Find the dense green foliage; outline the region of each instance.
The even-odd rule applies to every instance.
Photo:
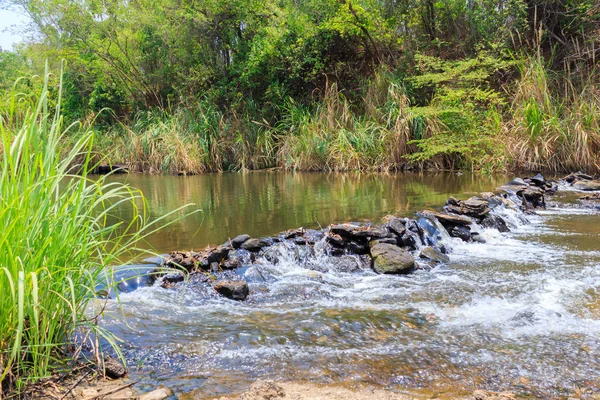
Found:
[[[522,109],[543,108],[562,121],[561,136],[577,119],[571,101],[584,95],[592,125],[597,124],[597,94],[591,88],[599,82],[595,65],[599,50],[600,6],[591,0],[279,0],[189,1],[11,0],[30,15],[39,34],[39,42],[25,44],[15,53],[3,53],[0,62],[0,90],[5,92],[16,76],[38,74],[46,58],[56,65],[63,59],[68,60],[63,108],[67,118],[87,120],[104,133],[97,148],[138,169],[197,173],[201,171],[279,166],[308,169],[399,168],[411,165],[449,168],[494,169],[526,166],[556,169],[566,165],[536,165],[539,160],[524,160],[521,156],[536,151],[514,143],[523,140],[521,125],[529,123]],[[547,94],[554,99],[563,98],[561,107],[550,110],[536,98],[523,99],[519,88],[528,71],[543,67]],[[547,125],[539,124],[543,132],[535,136],[555,136]],[[581,166],[593,169],[597,160],[586,160]],[[25,93],[36,83],[21,81]]]
[[[73,356],[77,356],[78,345],[94,346],[94,338],[99,334],[114,344],[113,338],[95,324],[95,316],[89,314],[88,305],[95,300],[95,286],[100,273],[121,262],[145,235],[153,232],[167,216],[148,222],[144,197],[140,192],[123,184],[106,183],[103,178],[91,180],[84,175],[93,168],[91,153],[93,135],[90,131],[79,132],[77,125],[65,126],[60,110],[60,96],[54,99],[56,107],[50,108],[49,75],[42,79],[39,95],[33,102],[21,98],[23,114],[16,113],[13,107],[8,114],[13,118],[0,120],[1,149],[0,194],[0,223],[3,228],[0,233],[0,395],[32,380],[47,376]],[[109,225],[105,222],[115,209],[125,203],[132,207],[131,220]],[[84,343],[75,340],[74,334],[79,334]],[[55,90],[60,93],[60,79]]]

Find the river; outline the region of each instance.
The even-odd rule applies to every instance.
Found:
[[[353,386],[367,385],[420,396],[461,395],[477,389],[508,390],[522,395],[546,398],[600,394],[600,303],[597,296],[600,289],[600,216],[596,210],[569,207],[577,193],[565,190],[556,196],[565,204],[522,218],[508,213],[504,216],[511,224],[511,232],[502,234],[489,228],[481,232],[487,243],[467,243],[451,238],[447,244],[452,250],[448,264],[402,276],[378,275],[371,271],[347,272],[318,254],[299,259],[296,249],[282,248],[275,263],[262,258],[252,268],[259,271],[260,280],[246,270],[251,293],[245,302],[231,301],[191,286],[181,291],[151,286],[121,295],[122,312],[127,318],[127,326],[118,319],[119,307],[111,301],[103,325],[124,340],[123,346],[133,379],[140,379],[140,387],[166,384],[182,398],[199,399],[242,392],[258,377]],[[152,214],[158,216],[183,204],[194,202],[204,212],[178,222],[147,241],[159,252],[201,248],[209,244],[219,244],[241,232],[260,237],[296,227],[318,228],[334,222],[376,220],[387,214],[408,215],[425,208],[440,208],[449,196],[462,198],[493,189],[510,179],[505,176],[488,177],[450,174],[302,174],[264,172],[180,177],[134,175],[110,178],[129,182],[146,193]]]

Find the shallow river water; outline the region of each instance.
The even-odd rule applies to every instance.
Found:
[[[480,231],[487,243],[466,243],[454,238],[444,239],[451,251],[449,264],[403,276],[378,275],[371,271],[347,272],[318,252],[303,258],[293,246],[280,246],[276,264],[263,259],[240,272],[250,282],[251,297],[239,303],[195,289],[174,290],[151,286],[121,295],[121,304],[128,325],[109,315],[119,315],[117,305],[110,301],[104,325],[125,341],[123,347],[130,366],[130,375],[144,385],[166,384],[181,398],[201,399],[241,392],[259,377],[354,386],[366,385],[425,396],[466,394],[476,389],[509,390],[527,397],[554,398],[600,394],[600,214],[594,210],[570,208],[566,205],[545,210],[525,220],[515,212],[503,210],[512,232],[501,234],[494,230]],[[191,177],[154,177],[135,175],[125,178],[149,197],[152,213],[158,215],[187,202],[195,202],[205,211],[148,240],[160,252],[218,244],[242,232],[258,237],[301,226],[312,227],[343,221],[376,220],[386,214],[407,215],[425,208],[440,208],[450,195],[462,198],[493,189],[509,178],[444,175],[350,175],[253,173]],[[555,196],[562,201],[572,203],[575,193],[567,191]]]

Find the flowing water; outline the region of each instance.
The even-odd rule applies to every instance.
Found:
[[[301,253],[296,246],[284,242],[275,247],[277,263],[263,258],[237,272],[250,282],[251,296],[243,303],[219,297],[201,285],[188,285],[182,291],[149,286],[120,296],[128,325],[107,316],[103,324],[125,341],[123,346],[131,368],[131,376],[141,381],[140,386],[161,383],[173,388],[181,398],[204,398],[241,392],[259,378],[375,386],[405,393],[454,396],[478,389],[509,390],[524,396],[559,398],[571,395],[585,398],[600,393],[600,240],[600,214],[594,209],[573,208],[566,204],[525,217],[506,208],[498,211],[513,229],[508,233],[482,229],[486,243],[465,243],[453,238],[444,238],[451,251],[449,264],[403,276],[377,275],[366,267],[354,271],[319,252]],[[498,187],[507,177],[486,178],[450,175],[347,175],[259,173],[255,174],[210,175],[190,178],[133,176],[126,178],[149,196],[153,212],[159,214],[193,200],[205,210],[202,222],[188,219],[149,241],[160,251],[198,248],[244,232],[258,237],[301,226],[314,227],[340,221],[372,219],[391,213],[406,215],[424,208],[441,207],[450,194],[462,198]],[[574,192],[562,192],[556,197],[567,204],[574,201]],[[117,316],[117,304],[109,302],[108,310]]]

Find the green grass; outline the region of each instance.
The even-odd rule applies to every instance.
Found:
[[[131,251],[137,251],[136,246],[143,237],[159,228],[164,219],[147,221],[145,200],[140,192],[123,184],[105,183],[104,179],[89,179],[85,175],[95,166],[91,164],[94,135],[89,131],[81,132],[78,124],[64,127],[60,109],[60,83],[54,110],[49,109],[48,72],[36,103],[29,105],[16,121],[12,109],[1,114],[0,129],[2,141],[0,184],[0,377],[3,392],[20,389],[26,384],[48,375],[75,355],[74,336],[77,332],[87,338],[103,336],[114,345],[115,339],[96,325],[94,315],[89,315],[88,304],[94,297],[95,280],[102,270],[116,264]],[[109,226],[105,222],[114,209],[125,203],[132,204],[135,211],[132,220]],[[19,104],[19,93],[12,93],[16,101],[10,104]],[[10,118],[10,128],[6,122]]]

